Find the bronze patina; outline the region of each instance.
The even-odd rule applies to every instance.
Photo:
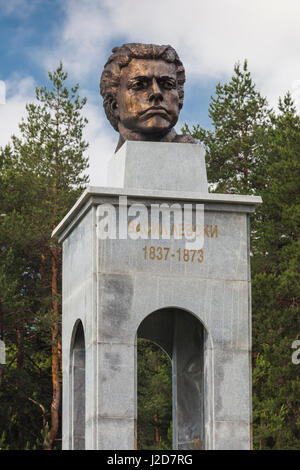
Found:
[[[126,140],[195,143],[194,139],[189,136],[176,134],[174,127],[178,120],[180,110],[183,104],[185,75],[184,67],[174,48],[169,45],[160,45],[133,43],[129,43],[112,49],[113,54],[109,58],[104,67],[100,82],[100,92],[103,98],[103,103],[106,115],[111,124],[119,134],[119,140],[116,152]]]

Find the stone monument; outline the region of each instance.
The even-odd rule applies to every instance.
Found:
[[[208,193],[204,149],[190,137],[177,135],[174,129],[183,102],[184,68],[175,50],[170,46],[126,44],[114,49],[104,68],[100,85],[107,117],[119,134],[119,143],[109,166],[108,177],[109,187],[88,187],[53,233],[63,244],[63,449],[102,449],[127,450],[136,448],[137,392],[136,344],[139,337],[153,341],[166,351],[172,361],[173,403],[173,449],[251,449],[251,304],[249,226],[250,215],[261,202],[259,197]]]

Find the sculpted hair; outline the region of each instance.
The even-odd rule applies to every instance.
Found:
[[[157,45],[149,44],[129,43],[112,49],[113,54],[109,58],[106,63],[100,79],[100,93],[103,98],[103,105],[107,117],[114,129],[118,132],[118,121],[114,116],[113,111],[116,105],[116,95],[120,82],[120,77],[122,68],[127,66],[132,59],[142,59],[163,60],[169,63],[174,63],[176,67],[177,79],[177,87],[179,98],[179,107],[182,109],[184,94],[185,70],[175,49],[169,45]]]

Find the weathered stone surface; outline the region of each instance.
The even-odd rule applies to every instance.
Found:
[[[214,360],[215,366],[214,379],[215,401],[215,419],[218,421],[239,421],[250,422],[251,418],[251,378],[249,374],[251,357],[249,351],[236,349],[226,350],[221,350],[216,348],[214,352]]]
[[[250,422],[236,421],[216,421],[214,426],[215,430],[215,450],[249,450],[251,441],[250,426]]]
[[[98,373],[99,392],[98,397],[98,408],[99,412],[98,417],[115,419],[124,418],[136,419],[136,409],[135,402],[132,398],[135,393],[135,375],[131,372],[135,370],[135,344],[105,343],[98,343],[98,361],[100,365]]]
[[[104,418],[100,417],[97,421],[98,429],[98,438],[97,447],[98,449],[113,450],[126,450],[135,448],[135,436],[136,422],[134,419],[124,418]]]
[[[204,378],[204,330],[203,326],[194,316],[182,311],[177,311],[175,314],[173,353],[173,392],[174,396],[173,405],[173,444],[174,448],[191,450],[201,449],[205,449],[204,434],[205,430],[204,425],[204,393],[206,393],[206,388]]]

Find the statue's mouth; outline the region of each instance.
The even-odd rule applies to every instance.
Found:
[[[153,106],[149,108],[148,108],[140,114],[143,115],[147,114],[151,115],[160,114],[165,115],[165,114],[169,115],[168,110],[161,106]]]

